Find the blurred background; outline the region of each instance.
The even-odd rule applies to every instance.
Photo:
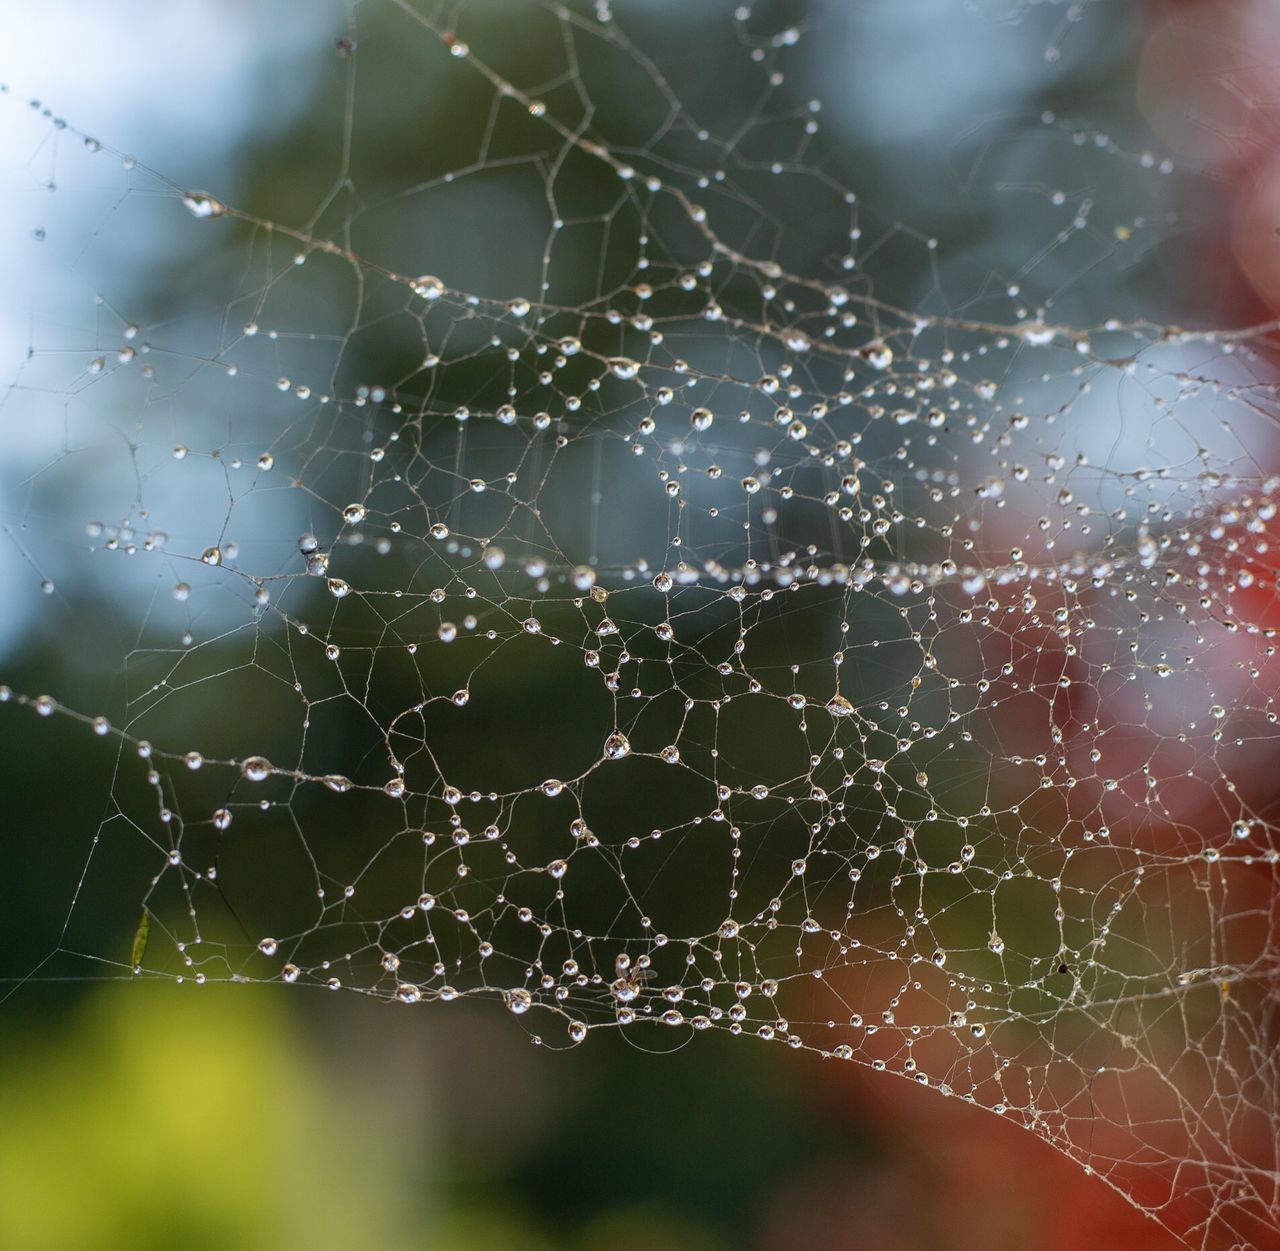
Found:
[[[132,850],[98,874],[98,840],[123,822],[117,761],[77,724],[0,721],[0,1245],[16,1248],[625,1248],[832,1247],[878,1251],[1177,1246],[1176,1241],[1105,1186],[1014,1125],[894,1077],[728,1037],[597,1032],[570,1052],[533,1044],[523,1024],[491,1004],[412,1009],[363,995],[121,978],[149,868]],[[267,219],[336,238],[359,212],[365,252],[404,272],[458,273],[457,286],[501,299],[538,283],[544,171],[428,202],[405,256],[405,189],[503,149],[485,138],[492,91],[459,84],[416,44],[395,3],[104,2],[23,4],[0,58],[7,94],[0,134],[0,438],[0,681],[89,712],[119,708],[167,653],[235,629],[245,606],[215,592],[190,554],[227,533],[229,459],[268,451],[284,466],[316,438],[276,396],[259,402],[263,430],[249,433],[198,369],[224,325],[254,318],[260,288],[177,202],[192,187]],[[617,2],[612,13],[692,115],[727,137],[761,98],[760,67],[783,57],[797,117],[819,97],[821,130],[801,158],[858,189],[861,267],[882,297],[905,308],[1010,318],[1019,306],[1085,324],[1111,316],[1196,324],[1256,321],[1280,308],[1274,227],[1280,172],[1277,18],[1268,3],[1019,4],[758,2],[735,24],[732,5]],[[625,74],[565,69],[563,42],[538,5],[413,3],[521,82],[543,84],[550,103],[588,83],[599,126],[627,133],[634,88]],[[388,378],[404,372],[400,346],[375,333],[349,336],[354,296],[333,286],[334,321],[248,362],[262,376]],[[170,548],[187,554],[191,597],[175,604],[139,560],[84,560],[85,535],[140,543],[162,525]],[[249,516],[287,536],[329,524],[333,501],[283,489],[264,484],[236,518],[255,558]],[[192,366],[179,383],[116,376],[117,353],[152,336]],[[231,684],[173,714],[217,723],[272,715]],[[1081,441],[1111,444],[1115,415],[1081,402]],[[820,249],[792,204],[776,249]],[[564,282],[588,281],[611,245],[595,235]],[[99,978],[68,953],[105,951],[118,963]],[[223,450],[173,472],[171,445]],[[130,506],[132,476],[146,483],[147,515]],[[549,695],[531,674],[522,696],[530,706]],[[765,136],[760,158],[794,153]],[[111,438],[92,434],[109,410]]]

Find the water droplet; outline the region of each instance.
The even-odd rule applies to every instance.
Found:
[[[615,731],[605,740],[604,749],[604,754],[607,759],[618,760],[625,758],[631,751],[631,744],[625,735],[619,731]]]
[[[203,191],[194,191],[186,194],[183,199],[183,204],[192,215],[197,218],[213,218],[225,214],[227,208],[220,201]]]
[[[852,715],[855,710],[853,704],[846,698],[839,694],[835,694],[828,703],[827,708],[832,716],[840,718]]]
[[[879,370],[886,370],[891,366],[894,360],[894,353],[887,345],[880,343],[868,345],[861,350],[860,355],[873,368]]]
[[[1052,342],[1055,335],[1054,329],[1039,322],[1026,322],[1019,329],[1019,333],[1026,343],[1032,346],[1041,346]]]

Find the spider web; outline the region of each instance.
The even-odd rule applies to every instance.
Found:
[[[165,174],[11,91],[39,161],[105,207],[90,239],[155,231],[173,239],[172,262],[123,297],[99,296],[86,334],[42,327],[4,400],[8,423],[58,429],[58,449],[29,479],[11,540],[52,602],[109,619],[119,674],[102,706],[0,687],[9,735],[77,723],[116,759],[107,809],[78,871],[56,951],[27,980],[70,967],[108,975],[326,986],[420,1005],[488,997],[551,1047],[581,1044],[593,1030],[726,1032],[880,1069],[1016,1120],[1198,1247],[1256,1244],[1277,1230],[1276,752],[1274,328],[1201,325],[1161,275],[1204,222],[1195,175],[1149,149],[1132,118],[1105,131],[1054,108],[976,119],[952,168],[894,171],[890,209],[863,203],[852,138],[806,92],[802,55],[824,31],[746,7],[689,17],[586,5],[491,9],[395,0],[355,10],[326,60],[306,154],[266,151],[289,176],[248,197]],[[993,32],[1016,16],[1047,75],[1096,11],[967,16]],[[86,481],[115,511],[81,516]]]

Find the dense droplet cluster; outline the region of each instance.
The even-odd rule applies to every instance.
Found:
[[[901,308],[876,294],[874,249],[862,254],[858,195],[825,179],[819,189],[846,218],[836,284],[826,262],[791,267],[739,224],[762,172],[747,139],[715,143],[677,104],[650,148],[617,147],[508,80],[447,30],[435,73],[492,93],[495,119],[543,127],[547,200],[573,199],[555,170],[568,154],[610,185],[611,279],[591,298],[561,299],[559,269],[581,268],[567,209],[547,221],[543,289],[470,294],[464,273],[421,274],[417,241],[400,239],[399,261],[363,256],[345,231],[269,224],[292,251],[208,358],[236,430],[233,445],[141,426],[181,484],[216,468],[230,500],[212,532],[171,541],[134,510],[123,523],[89,522],[87,560],[150,559],[162,583],[131,662],[154,661],[147,695],[99,717],[0,687],[0,702],[79,719],[122,752],[121,773],[145,781],[149,807],[135,815],[154,865],[142,905],[155,921],[140,968],[153,975],[356,988],[409,1005],[491,997],[552,1044],[581,1044],[593,1029],[723,1030],[892,1072],[1015,1119],[1119,1186],[1154,1127],[1187,1124],[1186,1158],[1209,1175],[1245,1157],[1230,1128],[1255,1110],[1274,1131],[1275,891],[1280,851],[1267,771],[1278,741],[1275,585],[1280,477],[1253,451],[1276,417],[1257,332],[1191,332],[1138,319],[1064,325],[1009,285],[1003,318]],[[348,379],[326,317],[322,265],[338,265],[411,344],[414,361],[395,384]],[[1250,1158],[1234,1181],[1204,1181],[1211,1209],[1265,1221],[1267,1165]],[[772,97],[797,31],[763,37],[747,6],[733,20]],[[548,19],[583,56],[620,38],[603,4],[592,21],[555,8]],[[232,202],[196,191],[177,194],[202,231],[263,225]],[[1114,437],[1110,408],[1129,387],[1142,392],[1141,439]],[[118,375],[134,357],[132,324],[119,351],[86,356],[87,375]],[[819,103],[759,120],[814,137]],[[255,505],[282,491],[307,500],[306,520]],[[780,159],[765,168],[813,191],[809,167]],[[1205,1089],[1186,1085],[1168,1055],[1194,1058]],[[700,164],[674,153],[691,135],[707,150]],[[162,358],[164,325],[135,350]],[[1076,145],[1051,115],[1039,125]]]

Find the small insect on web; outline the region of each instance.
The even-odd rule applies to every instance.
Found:
[[[811,84],[854,91],[822,56],[850,56],[876,33],[875,15],[825,13],[831,31],[770,26],[764,9],[495,5],[490,12],[407,0],[363,7],[310,70],[311,108],[262,137],[243,183],[192,169],[180,178],[8,93],[39,153],[89,202],[110,185],[110,230],[165,254],[155,270],[101,296],[85,334],[39,323],[4,401],[11,427],[56,432],[29,469],[9,535],[51,605],[70,608],[59,638],[93,642],[54,695],[19,680],[39,669],[14,652],[0,693],[11,734],[81,733],[115,755],[108,805],[73,878],[56,959],[107,974],[351,989],[408,1005],[490,999],[548,1045],[579,1045],[595,1030],[727,1032],[893,1074],[995,1112],[1039,1135],[1199,1247],[1259,1242],[1277,1229],[1277,830],[1269,762],[1277,744],[1274,325],[1215,322],[1186,303],[1170,272],[1200,219],[1196,174],[1146,146],[1138,117],[1099,106],[1112,127],[1039,107],[1031,71],[1015,74],[1022,109],[997,121],[971,81],[962,168],[897,152],[931,154],[906,106],[849,97],[825,110]],[[1107,6],[1082,6],[1053,28],[1030,11],[963,15],[962,36],[1032,66],[1064,94],[1091,44],[1114,32]]]

